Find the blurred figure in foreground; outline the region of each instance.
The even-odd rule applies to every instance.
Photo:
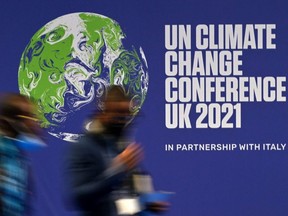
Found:
[[[77,143],[72,144],[71,151],[69,158],[69,165],[68,169],[71,187],[71,196],[82,213],[82,215],[89,216],[106,216],[129,215],[136,215],[141,214],[142,209],[147,210],[147,205],[153,212],[160,212],[166,210],[167,203],[154,201],[149,203],[149,205],[144,204],[140,204],[138,195],[139,195],[133,184],[132,177],[143,157],[143,152],[138,143],[128,143],[123,145],[123,138],[125,141],[125,133],[127,133],[127,126],[131,119],[132,115],[130,111],[130,99],[124,92],[120,86],[111,86],[107,93],[104,103],[104,111],[95,116],[89,127],[87,134]]]
[[[4,95],[4,97],[1,101],[0,108],[0,216],[24,216],[29,215],[30,208],[29,207],[29,201],[31,194],[31,180],[29,164],[24,152],[26,150],[37,148],[44,145],[43,141],[38,138],[40,130],[35,113],[35,106],[29,99],[24,96],[17,94],[11,94]]]

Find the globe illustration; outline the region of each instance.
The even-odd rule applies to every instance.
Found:
[[[84,119],[93,112],[101,111],[103,108],[103,101],[107,88],[111,85],[119,85],[123,87],[124,91],[132,96],[130,108],[135,115],[139,111],[145,99],[148,87],[148,68],[144,52],[141,47],[137,49],[133,46],[129,47],[124,46],[123,41],[127,39],[120,26],[117,22],[105,16],[93,13],[74,13],[59,17],[46,24],[35,33],[26,47],[21,57],[18,75],[18,81],[20,93],[34,99],[38,105],[39,117],[41,121],[41,127],[46,128],[51,135],[66,141],[76,141],[82,133]]]

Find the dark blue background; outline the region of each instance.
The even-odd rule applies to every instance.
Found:
[[[153,175],[156,189],[177,192],[172,200],[172,206],[167,216],[276,216],[286,216],[288,212],[288,165],[287,150],[280,152],[249,151],[245,152],[164,152],[164,144],[169,143],[254,143],[273,142],[286,143],[288,137],[286,121],[288,116],[287,103],[242,103],[242,129],[188,129],[170,130],[165,128],[164,103],[165,82],[164,57],[165,53],[164,38],[164,24],[191,24],[192,28],[198,24],[277,24],[276,50],[261,50],[245,51],[243,62],[245,76],[285,76],[288,70],[287,51],[288,45],[287,10],[286,1],[282,0],[267,1],[229,0],[204,0],[200,1],[184,0],[167,0],[163,1],[147,0],[57,0],[2,0],[0,4],[0,22],[1,30],[0,39],[1,91],[9,91],[18,92],[17,75],[21,54],[35,32],[48,22],[62,15],[74,12],[89,12],[98,13],[109,17],[117,21],[135,47],[142,46],[148,62],[150,80],[147,98],[142,109],[143,114],[138,122],[137,139],[143,146],[145,150],[145,166]],[[33,203],[35,210],[34,215],[41,216],[63,216],[72,214],[65,207],[63,203],[64,168],[64,160],[69,143],[49,136],[49,148],[31,155],[35,181],[35,199]]]

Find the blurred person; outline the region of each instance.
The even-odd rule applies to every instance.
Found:
[[[0,216],[22,216],[29,215],[30,209],[29,202],[31,194],[31,176],[28,158],[25,155],[24,151],[28,149],[32,149],[45,144],[39,137],[40,131],[41,131],[35,114],[35,105],[27,97],[17,94],[9,93],[2,98],[0,106]]]
[[[68,169],[71,187],[71,196],[77,206],[84,216],[114,216],[119,215],[119,205],[117,210],[116,204],[120,200],[129,202],[120,207],[124,209],[130,205],[138,205],[134,199],[125,199],[134,197],[137,195],[133,184],[131,175],[138,169],[139,165],[143,158],[143,151],[139,144],[135,143],[122,144],[128,131],[127,126],[130,122],[132,118],[132,114],[130,111],[130,97],[125,94],[121,86],[112,86],[108,89],[104,103],[104,110],[94,117],[93,121],[89,126],[88,132],[81,138],[79,142],[72,145],[68,163],[69,163]],[[153,201],[146,206],[153,212],[161,212],[167,209],[167,203]]]

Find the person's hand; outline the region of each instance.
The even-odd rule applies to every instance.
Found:
[[[0,180],[2,176],[3,178],[5,176],[5,172],[4,169],[0,169]]]
[[[160,202],[155,202],[147,203],[146,206],[147,210],[152,212],[155,213],[161,213],[168,210],[168,209],[170,205],[169,203],[165,202],[164,202],[158,201]]]
[[[130,170],[137,166],[142,160],[143,158],[143,151],[139,144],[134,143],[129,145],[128,145],[124,151],[118,155],[115,159],[117,161],[119,161],[124,164],[127,168],[127,170]]]

